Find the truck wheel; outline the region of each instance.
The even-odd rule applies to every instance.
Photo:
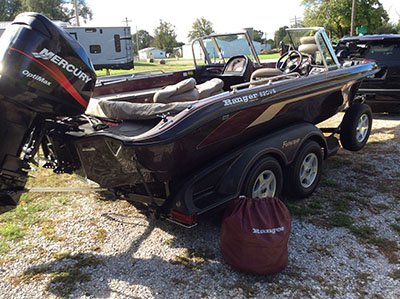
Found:
[[[274,157],[268,156],[262,159],[261,159],[255,163],[247,175],[243,188],[244,195],[251,198],[255,198],[276,197],[280,196],[282,191],[283,179],[283,174],[282,169],[278,161]]]
[[[299,151],[295,160],[289,169],[289,188],[288,193],[296,198],[302,198],[307,197],[312,194],[317,186],[320,179],[323,161],[323,156],[322,152],[321,147],[317,142],[309,140],[305,142]]]
[[[344,148],[351,151],[358,151],[364,147],[368,140],[371,131],[372,123],[372,115],[370,107],[368,105],[359,103],[355,103],[347,110],[344,116],[341,124],[340,133],[340,140],[343,147]]]

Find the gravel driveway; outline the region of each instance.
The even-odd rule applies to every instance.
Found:
[[[0,298],[48,298],[59,297],[82,298],[269,298],[400,298],[400,208],[400,117],[376,116],[370,141],[362,151],[354,153],[343,150],[326,162],[320,186],[311,198],[298,201],[286,201],[293,216],[293,225],[289,247],[289,265],[281,274],[273,276],[255,276],[237,272],[224,264],[219,248],[219,220],[208,220],[189,230],[164,221],[150,220],[125,201],[108,201],[93,193],[51,194],[33,194],[25,197],[19,209],[1,215],[0,225],[11,233],[3,233],[0,249]],[[12,218],[16,225],[10,225]]]

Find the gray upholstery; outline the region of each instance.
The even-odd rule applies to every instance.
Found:
[[[318,46],[315,44],[306,44],[304,45],[300,45],[298,49],[300,51],[298,52],[305,53],[311,55],[315,55],[318,50]]]
[[[156,103],[184,102],[189,101],[194,101],[205,98],[223,91],[224,82],[220,78],[215,78],[198,85],[197,86],[194,78],[190,78],[180,82],[176,84],[167,86],[160,90],[154,95],[153,100]]]
[[[196,86],[196,82],[194,78],[189,78],[174,85],[170,85],[159,91],[154,96],[154,100],[160,101],[153,103],[134,103],[126,101],[119,101],[110,99],[106,100],[93,98],[90,101],[85,114],[102,118],[106,118],[122,120],[133,120],[152,119],[163,113],[177,113],[183,110],[201,98],[205,98],[223,91],[222,90],[224,83],[221,79],[215,78],[204,83]]]
[[[223,91],[224,83],[221,79],[217,78],[214,78],[204,83],[196,85],[196,89],[198,90],[200,97],[200,99],[206,98],[219,93]]]
[[[152,100],[156,103],[182,102],[189,101],[193,101],[197,100],[201,97],[198,92],[195,88],[196,84],[196,80],[194,78],[190,78],[179,82],[176,84],[167,86],[160,90],[156,92]]]
[[[315,37],[313,36],[304,36],[300,38],[300,42],[302,45],[309,44],[316,44]]]
[[[318,50],[318,45],[317,47],[316,41],[314,36],[309,36],[305,37],[301,37],[300,39],[300,43],[301,43],[298,49],[299,52],[308,54],[314,56]]]
[[[97,117],[121,120],[140,120],[157,118],[158,115],[165,113],[176,113],[182,111],[195,102],[174,102],[166,104],[162,103],[134,103],[122,101],[99,100],[95,98],[92,98],[89,103],[88,107],[85,114]]]
[[[281,70],[274,68],[260,68],[253,72],[250,79],[251,85],[249,86],[253,86],[262,84],[266,83],[264,82],[266,81],[256,82],[262,79],[268,78],[280,75],[284,74],[283,73]]]

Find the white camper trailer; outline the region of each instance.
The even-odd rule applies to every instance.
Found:
[[[132,36],[131,36],[130,27],[64,27],[65,30],[76,39],[86,50],[90,57],[95,69],[129,69],[133,68]]]
[[[0,22],[0,38],[1,36],[7,27],[11,22]]]
[[[133,63],[132,40],[130,29],[130,27],[68,27],[68,23],[57,21],[54,22],[65,30],[77,40],[84,48],[88,54],[96,70],[97,69],[133,69]],[[10,22],[0,22],[0,37],[4,31]]]

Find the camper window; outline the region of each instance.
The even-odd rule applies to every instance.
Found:
[[[70,32],[71,37],[72,36],[77,40],[78,40],[77,35],[77,33],[75,32]]]
[[[93,54],[97,54],[101,53],[101,46],[99,45],[90,45],[89,50],[91,51],[89,52]]]
[[[117,35],[114,35],[115,51],[117,52],[121,52],[121,46],[120,35],[116,34]]]

